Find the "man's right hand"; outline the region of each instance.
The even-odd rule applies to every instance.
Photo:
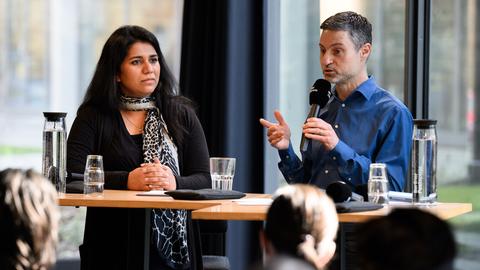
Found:
[[[279,150],[283,150],[288,149],[290,141],[291,133],[289,127],[285,121],[283,117],[279,111],[274,111],[274,115],[278,123],[273,123],[266,120],[261,117],[260,122],[267,130],[267,134],[268,140],[271,145]]]

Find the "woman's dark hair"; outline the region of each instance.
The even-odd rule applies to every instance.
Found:
[[[119,109],[119,98],[121,94],[121,89],[116,77],[120,72],[120,67],[130,48],[135,42],[144,42],[150,44],[155,50],[158,56],[160,67],[160,79],[156,88],[152,94],[156,99],[157,105],[165,120],[171,134],[177,143],[181,143],[186,130],[180,123],[179,118],[187,107],[191,107],[191,103],[187,98],[177,95],[177,84],[173,75],[167,65],[163,55],[158,41],[154,34],[142,27],[133,25],[127,25],[119,28],[113,32],[106,42],[103,48],[92,79],[88,87],[83,101],[78,110],[79,111],[87,107],[93,107],[106,114],[111,114],[115,112]]]

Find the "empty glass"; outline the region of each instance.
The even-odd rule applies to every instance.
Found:
[[[382,163],[371,163],[369,171],[368,190],[368,198],[369,202],[372,202],[378,204],[388,204],[389,200],[388,193],[388,179],[386,169],[386,164]]]
[[[104,180],[103,157],[100,155],[88,155],[87,158],[84,175],[84,194],[90,196],[103,196],[104,184]]]
[[[212,189],[227,190],[232,190],[233,185],[233,181],[235,170],[235,166],[236,160],[235,158],[213,157],[210,160],[210,170],[212,182]]]

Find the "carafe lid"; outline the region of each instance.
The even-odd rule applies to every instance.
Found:
[[[437,121],[438,120],[426,119],[414,119],[413,121],[415,126],[419,128],[424,129],[429,128],[436,125]]]
[[[65,112],[43,112],[45,118],[49,121],[58,121],[65,117],[67,113]]]

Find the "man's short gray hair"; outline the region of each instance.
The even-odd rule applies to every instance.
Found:
[[[359,14],[351,11],[338,13],[328,18],[321,24],[320,29],[324,30],[341,31],[347,31],[350,35],[355,46],[357,50],[361,48],[364,44],[368,43],[372,44],[372,25],[366,18]]]

